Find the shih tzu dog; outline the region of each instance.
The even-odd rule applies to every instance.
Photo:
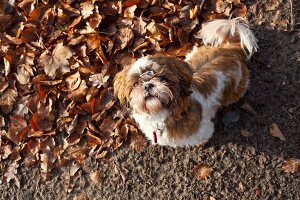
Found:
[[[173,57],[162,55],[147,56],[139,59],[130,66],[125,67],[122,71],[117,74],[114,81],[114,88],[116,96],[122,105],[129,106],[132,116],[145,136],[154,144],[175,146],[188,146],[202,144],[206,143],[212,135],[214,131],[214,125],[212,121],[218,109],[221,107],[227,106],[239,100],[244,94],[248,84],[249,72],[246,65],[246,62],[258,48],[256,39],[243,18],[235,18],[228,20],[220,19],[212,21],[204,25],[198,36],[202,39],[204,44],[211,46],[194,47],[191,52],[187,54],[186,59],[183,61]]]

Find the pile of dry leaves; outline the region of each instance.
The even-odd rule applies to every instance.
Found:
[[[129,0],[125,1],[91,0],[82,1],[66,0],[14,0],[9,3],[0,3],[0,125],[0,160],[8,160],[13,161],[7,172],[13,171],[20,163],[25,165],[40,164],[42,176],[48,177],[52,169],[66,165],[69,161],[81,163],[88,157],[92,157],[96,159],[102,158],[120,147],[128,138],[129,132],[133,138],[132,146],[137,150],[145,146],[133,122],[126,117],[127,113],[121,109],[113,96],[112,82],[115,75],[123,67],[131,63],[141,56],[161,52],[181,57],[198,41],[194,36],[201,28],[202,23],[211,19],[227,17],[231,15],[244,17],[246,13],[246,6],[239,0],[197,0],[192,1],[184,0],[177,1],[169,0]]]

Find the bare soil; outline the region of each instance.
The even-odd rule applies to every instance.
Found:
[[[156,146],[149,146],[142,152],[133,151],[129,144],[125,145],[108,159],[103,159],[99,161],[88,160],[86,166],[76,172],[74,176],[69,177],[63,176],[63,172],[71,169],[64,169],[56,174],[49,181],[44,181],[39,174],[39,168],[34,166],[30,168],[19,166],[18,173],[21,187],[17,188],[13,183],[8,184],[0,180],[0,199],[87,199],[220,199],[300,199],[300,171],[291,174],[283,172],[282,163],[287,158],[300,158],[300,39],[299,24],[292,25],[300,21],[299,3],[293,2],[294,15],[290,15],[291,1],[283,0],[281,5],[275,10],[270,10],[265,4],[272,1],[258,0],[256,1],[245,1],[249,11],[249,19],[255,34],[259,40],[259,50],[248,65],[251,70],[251,83],[247,93],[240,103],[220,112],[216,120],[216,130],[214,135],[205,147],[175,148]],[[204,163],[213,169],[211,177],[206,180],[199,180],[193,175],[192,170],[197,163]],[[286,138],[286,142],[271,136],[269,130],[271,123],[277,123]],[[241,109],[242,102],[248,102],[256,111],[258,115],[252,115]],[[238,121],[223,125],[229,111],[238,116]],[[90,172],[101,172],[101,179],[96,183],[90,182]],[[241,130],[247,130],[255,135],[246,138],[240,134]],[[286,26],[276,19],[284,20],[288,22]],[[0,176],[3,180],[3,169],[1,164]]]

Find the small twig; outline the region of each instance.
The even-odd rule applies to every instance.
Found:
[[[290,19],[291,23],[291,31],[294,31],[295,27],[294,10],[293,12],[293,0],[289,0],[290,4],[290,13],[291,21]]]

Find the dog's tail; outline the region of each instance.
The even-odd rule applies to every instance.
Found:
[[[257,40],[247,24],[245,19],[240,17],[229,19],[229,20],[224,19],[220,19],[214,20],[205,24],[199,34],[198,37],[202,39],[204,44],[207,45],[209,44],[213,46],[219,46],[227,42],[240,42],[241,47],[244,51],[248,59],[252,56],[252,54],[256,52],[258,48]]]

